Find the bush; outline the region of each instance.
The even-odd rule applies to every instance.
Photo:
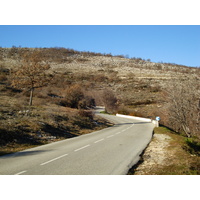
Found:
[[[95,106],[96,105],[95,102],[94,98],[93,98],[90,96],[86,96],[85,93],[86,93],[79,84],[76,84],[71,86],[66,90],[64,92],[64,97],[63,99],[58,102],[60,102],[59,105],[73,108],[84,109],[90,108]]]
[[[103,102],[105,107],[105,111],[108,113],[112,113],[116,112],[117,108],[117,97],[116,99],[115,95],[112,90],[106,89],[105,91],[104,89],[103,96]]]
[[[86,106],[92,108],[96,106],[95,99],[90,96],[86,96],[84,97],[86,104]]]
[[[118,114],[129,115],[130,113],[130,109],[128,109],[128,108],[124,106],[120,106],[118,110],[117,111]]]
[[[7,74],[8,76],[9,73],[9,69],[7,69],[3,66],[1,64],[0,69],[0,82],[4,82],[8,80]]]
[[[133,112],[131,112],[130,115],[132,116],[141,117],[145,117],[141,112],[135,111]]]
[[[80,85],[76,84],[77,85],[73,85],[68,89],[67,89],[65,94],[65,98],[64,103],[65,101],[66,106],[68,106],[72,108],[78,108],[79,102],[80,101],[84,98],[84,95],[82,89]]]
[[[78,109],[86,109],[87,105],[86,101],[87,100],[83,99],[79,101],[78,104]]]
[[[133,109],[125,107],[126,106],[121,106],[117,111],[117,113],[125,115],[127,115],[139,117],[145,117],[143,114],[137,111],[134,111]]]
[[[7,80],[7,76],[4,74],[0,74],[0,82],[5,82]]]
[[[92,111],[80,110],[78,111],[78,115],[82,117],[86,117],[90,119],[91,120],[93,120],[94,116],[94,113]]]
[[[79,126],[81,128],[93,128],[94,125],[93,120],[94,115],[93,114],[91,111],[88,111],[80,110],[77,115],[74,116],[72,120],[73,120],[73,124]]]

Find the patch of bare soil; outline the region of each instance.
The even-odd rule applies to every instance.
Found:
[[[134,174],[137,175],[153,174],[154,169],[158,167],[167,165],[168,161],[169,155],[172,155],[172,150],[169,150],[169,145],[171,138],[171,137],[165,134],[154,134],[152,141],[146,149],[142,157],[143,162],[136,168]]]

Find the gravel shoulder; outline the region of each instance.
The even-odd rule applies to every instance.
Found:
[[[167,148],[168,148],[170,144],[171,137],[165,134],[154,134],[152,141],[146,149],[142,157],[143,162],[135,169],[135,173],[133,174],[137,175],[152,174],[152,171],[153,169],[158,167],[158,165],[167,165],[168,161],[169,151]]]

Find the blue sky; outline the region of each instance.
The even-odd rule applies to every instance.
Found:
[[[186,65],[187,66],[200,66],[200,26],[184,25],[163,25],[165,26],[157,25],[100,25],[64,25],[60,26],[58,25],[52,26],[38,25],[14,25],[16,26],[9,25],[5,26],[1,24],[0,29],[0,47],[7,47],[17,46],[26,47],[61,47],[70,48],[81,51],[88,51],[104,53],[110,53],[113,55],[127,55],[130,57],[140,57],[144,59],[150,59],[154,62],[167,62]]]

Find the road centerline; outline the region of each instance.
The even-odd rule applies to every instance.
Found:
[[[75,150],[74,151],[76,152],[81,150],[90,146],[89,144],[87,145],[86,145],[82,147]]]
[[[100,142],[104,140],[104,138],[101,139],[94,142],[95,143],[96,143]]]
[[[57,157],[48,161],[41,164],[39,165],[44,165],[54,161],[63,157],[67,156],[69,154],[64,154],[64,155]]]
[[[114,136],[115,135],[109,135],[111,136],[107,136],[107,138],[110,138]]]
[[[24,173],[28,171],[22,171],[16,174],[14,175],[19,175]]]

